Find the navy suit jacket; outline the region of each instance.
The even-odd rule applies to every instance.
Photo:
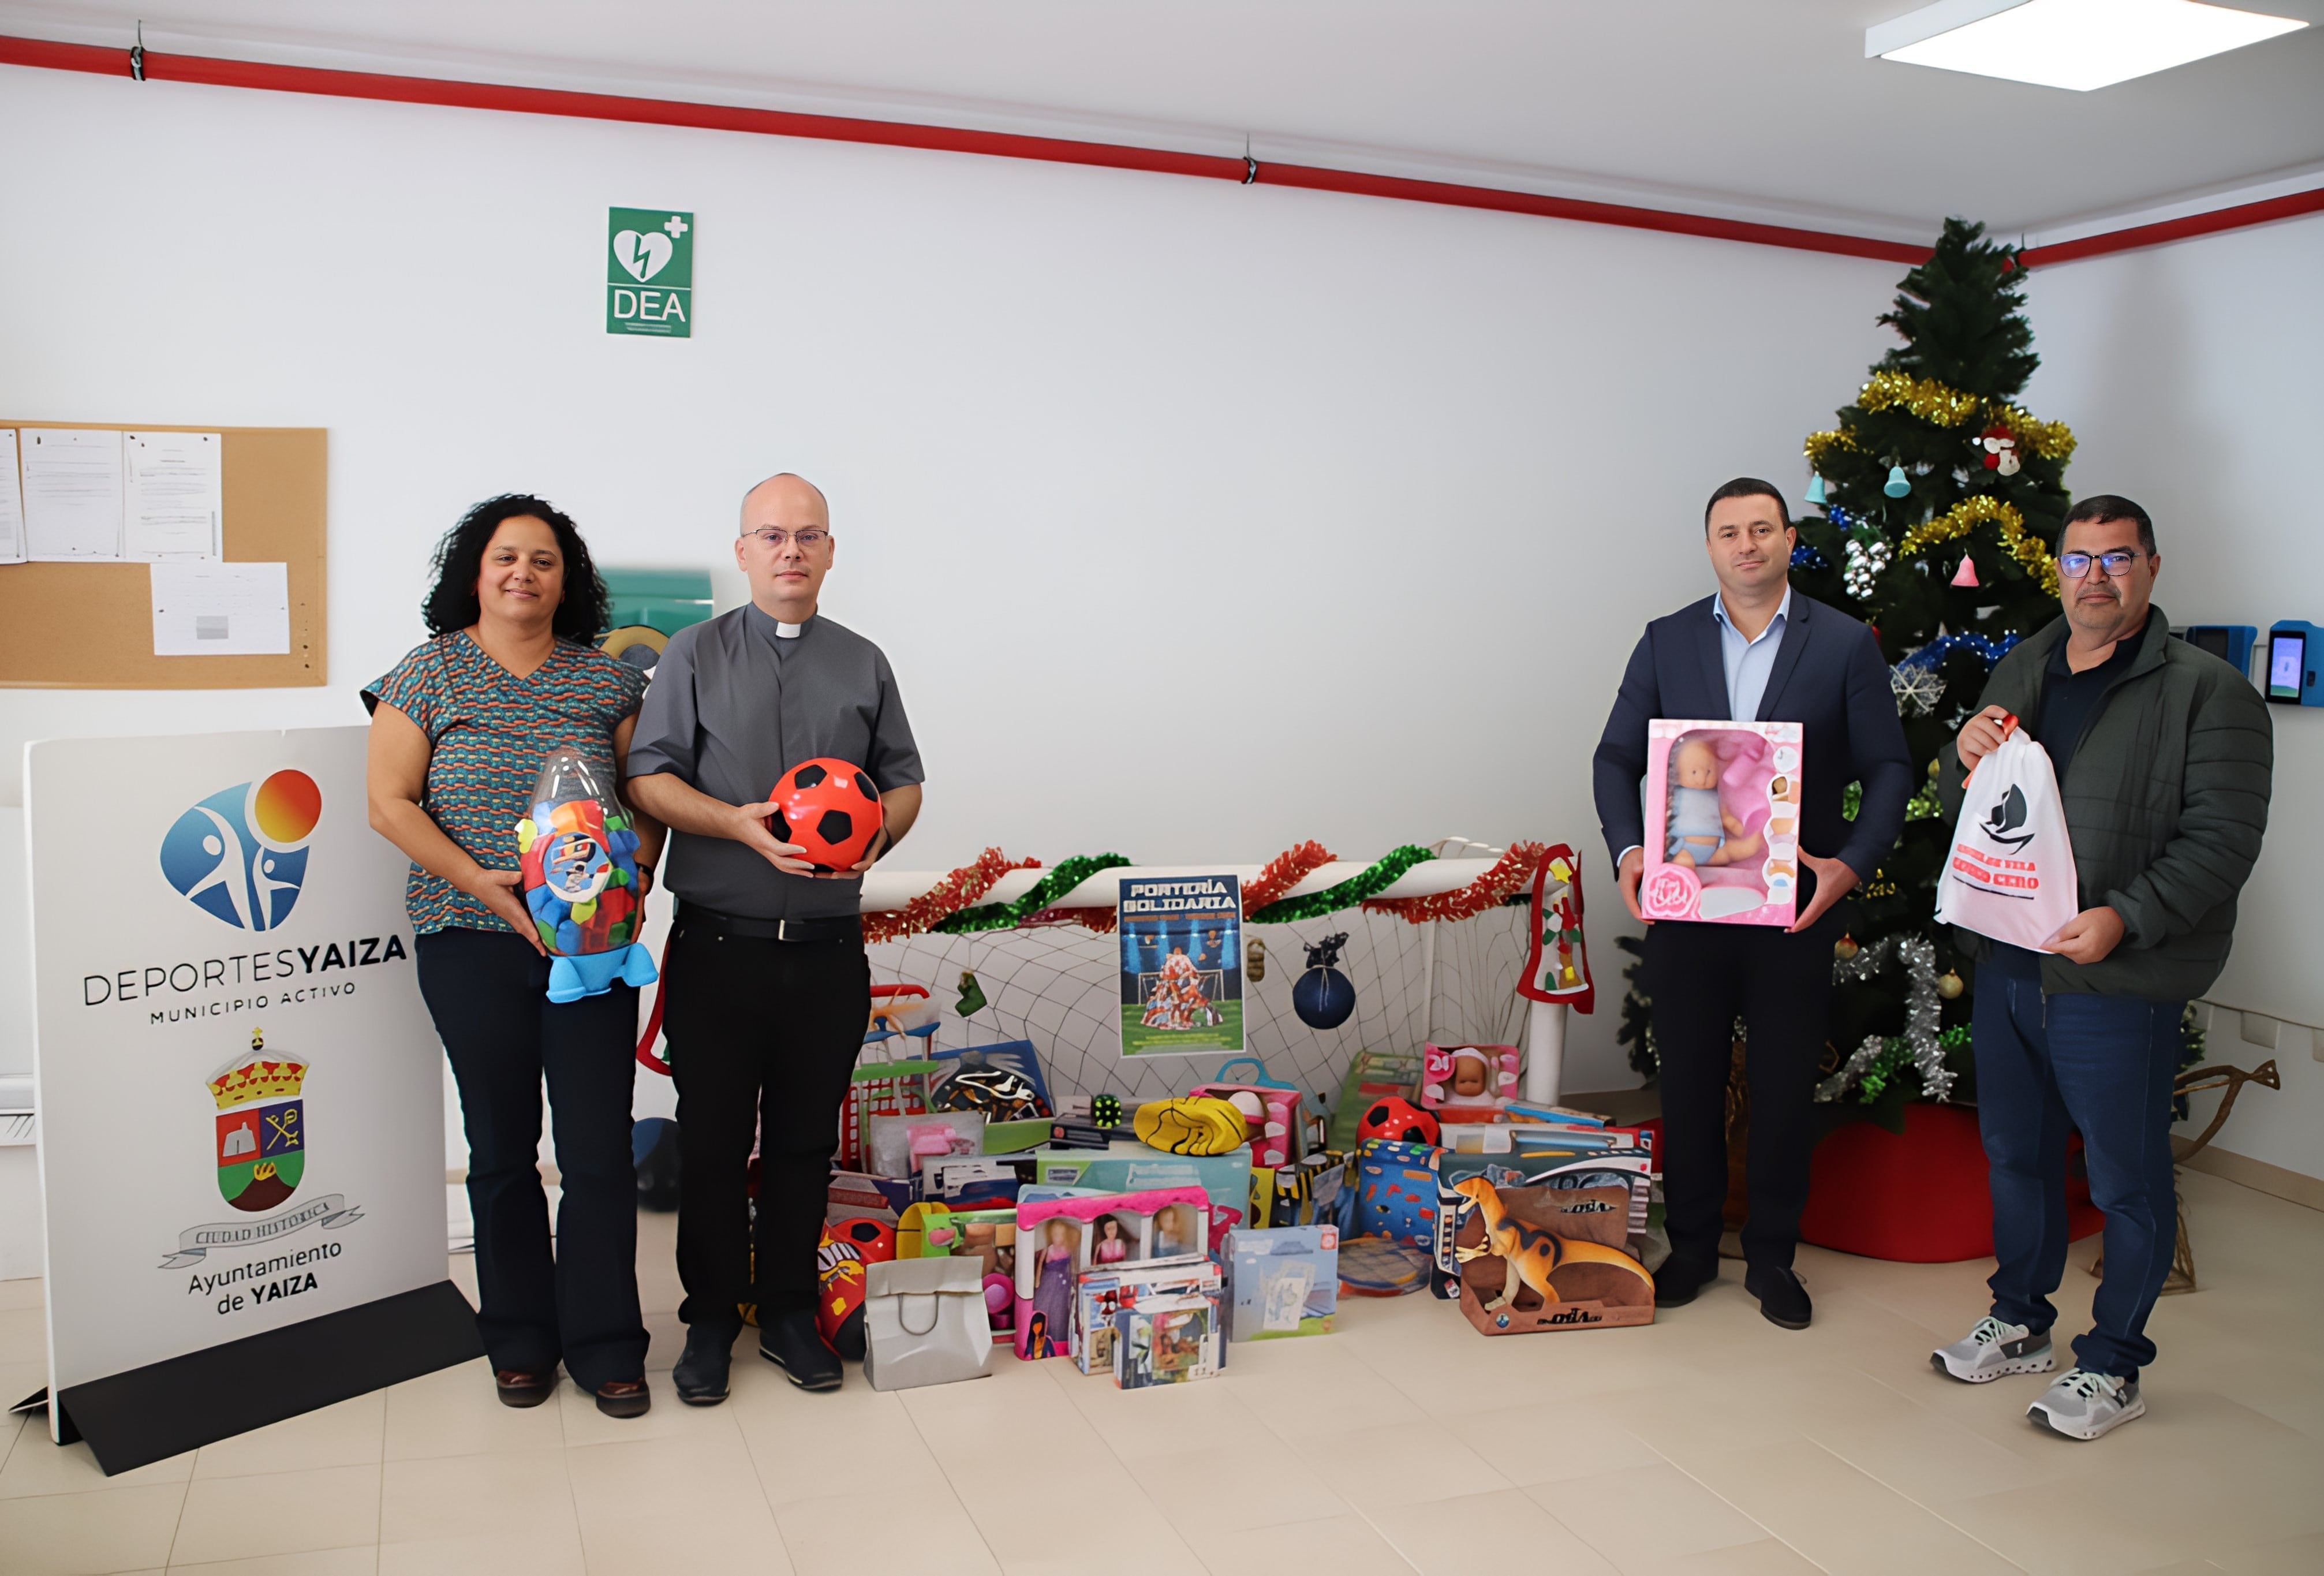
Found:
[[[1794,591],[1787,624],[1756,719],[1803,723],[1801,847],[1821,857],[1838,857],[1867,882],[1900,835],[1914,776],[1887,668],[1868,624]],[[1646,843],[1639,791],[1647,766],[1647,722],[1653,718],[1728,720],[1729,705],[1714,596],[1649,622],[1629,661],[1593,760],[1593,793],[1610,854],[1618,861],[1625,848]],[[1843,788],[1850,780],[1862,783],[1861,806],[1852,824],[1841,816]]]

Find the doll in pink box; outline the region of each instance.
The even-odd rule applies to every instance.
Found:
[[[1028,1327],[1035,1347],[1028,1355],[1037,1359],[1065,1353],[1080,1228],[1070,1219],[1053,1217],[1044,1223],[1038,1252],[1038,1276],[1031,1299],[1032,1323]]]
[[[1444,1121],[1469,1122],[1502,1120],[1507,1101],[1517,1092],[1520,1056],[1514,1046],[1428,1046],[1424,1047],[1420,1094],[1421,1105]]]
[[[1751,829],[1721,801],[1722,764],[1709,738],[1691,733],[1674,741],[1670,752],[1665,862],[1693,867],[1718,867],[1745,862],[1760,854],[1766,841],[1758,831]]]
[[[1647,825],[1662,830],[1649,843],[1637,900],[1645,917],[1783,926],[1792,923],[1798,884],[1796,855],[1800,724],[1773,722],[1746,723],[1655,719],[1649,722],[1649,768],[1646,788]]]

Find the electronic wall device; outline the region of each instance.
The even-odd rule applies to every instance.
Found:
[[[2239,625],[2194,625],[2177,630],[2173,633],[2191,645],[2227,662],[2248,677],[2250,674],[2251,656],[2258,636],[2256,626]]]
[[[2263,688],[2265,698],[2273,703],[2310,706],[2324,705],[2324,690],[2319,690],[2318,673],[2324,666],[2324,628],[2305,622],[2286,620],[2276,622],[2269,630]]]

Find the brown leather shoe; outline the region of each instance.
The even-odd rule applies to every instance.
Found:
[[[641,1379],[612,1381],[601,1386],[594,1392],[598,1409],[607,1415],[618,1418],[632,1418],[642,1415],[650,1408],[650,1395],[647,1383]]]
[[[548,1369],[537,1371],[510,1369],[494,1370],[494,1378],[499,1398],[504,1405],[521,1408],[537,1406],[549,1399],[553,1393],[557,1380],[554,1367]]]

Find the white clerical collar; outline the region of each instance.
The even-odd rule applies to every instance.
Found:
[[[777,638],[788,640],[799,638],[804,625],[776,621],[775,632]]]

